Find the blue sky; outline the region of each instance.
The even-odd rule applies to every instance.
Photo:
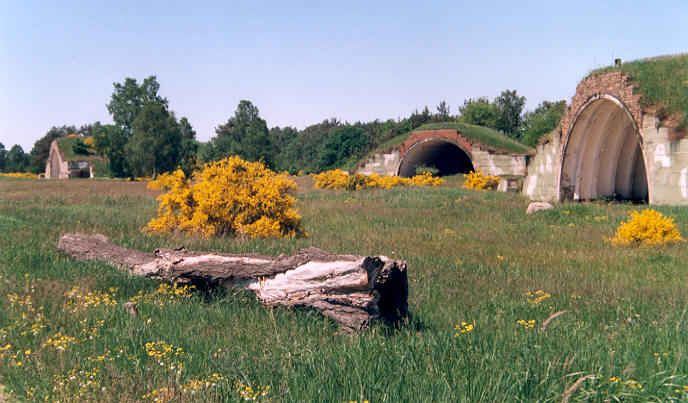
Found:
[[[300,128],[331,117],[352,121],[403,117],[427,104],[431,109],[445,99],[455,114],[465,98],[494,97],[507,87],[528,98],[527,109],[534,109],[541,100],[571,100],[577,83],[590,69],[610,64],[615,57],[625,60],[688,51],[688,1],[421,1],[192,1],[71,1],[49,2],[0,0],[0,140],[8,150],[15,142],[27,150],[53,126],[112,121],[106,109],[115,82],[157,75],[161,95],[167,97],[178,118],[186,116],[203,142],[214,136],[214,128],[232,116],[240,99],[248,99],[257,106],[270,127],[291,125]]]

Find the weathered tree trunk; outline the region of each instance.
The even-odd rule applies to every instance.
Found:
[[[277,257],[252,254],[227,254],[189,251],[183,248],[173,249],[158,249],[153,253],[142,252],[112,245],[104,235],[66,234],[59,239],[57,248],[78,260],[100,260],[129,268],[134,275],[154,277],[165,280],[205,285],[241,286],[254,292],[263,303],[275,306],[310,307],[335,320],[346,329],[358,329],[379,318],[394,323],[407,316],[407,301],[408,289],[405,261],[390,259],[384,256],[370,257],[351,255],[335,255],[316,248],[307,248],[292,256],[281,255]]]

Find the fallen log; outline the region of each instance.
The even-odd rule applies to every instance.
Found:
[[[197,285],[240,286],[250,290],[265,304],[272,306],[309,307],[336,321],[347,330],[357,330],[380,318],[393,324],[408,315],[407,300],[408,290],[406,262],[382,256],[371,257],[334,254],[312,247],[300,251],[292,256],[281,255],[277,257],[254,254],[229,254],[191,251],[184,248],[168,249],[157,249],[152,254],[125,248],[112,244],[105,236],[69,233],[59,238],[57,248],[78,260],[99,260],[130,269],[132,274]]]

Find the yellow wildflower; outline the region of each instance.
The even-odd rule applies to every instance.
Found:
[[[500,180],[500,176],[484,175],[481,170],[477,170],[476,172],[472,171],[467,174],[462,174],[466,179],[462,187],[468,189],[477,190],[479,191],[491,189],[492,190],[496,189],[498,184]]]
[[[666,217],[661,213],[652,209],[647,209],[639,213],[636,211],[631,211],[631,216],[628,221],[624,222],[617,228],[617,232],[615,237],[611,239],[611,243],[620,244],[640,243],[651,245],[659,245],[672,242],[679,242],[684,241],[674,223],[673,219]]]

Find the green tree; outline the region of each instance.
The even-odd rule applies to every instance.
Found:
[[[450,108],[444,100],[443,100],[436,106],[437,112],[435,116],[435,120],[438,122],[446,122],[450,120]]]
[[[184,171],[187,176],[190,176],[197,163],[197,159],[198,143],[195,138],[196,134],[186,117],[182,117],[179,123],[180,145],[180,168]]]
[[[93,135],[94,141],[94,147],[97,153],[102,156],[107,158],[110,177],[123,177],[127,176],[129,171],[126,159],[125,147],[129,137],[121,127],[114,125],[104,125],[95,130]]]
[[[25,153],[22,147],[16,144],[9,150],[7,154],[6,167],[5,172],[26,172],[30,162],[29,155]]]
[[[34,173],[39,173],[44,171],[49,154],[51,142],[58,138],[64,137],[77,131],[75,126],[61,126],[59,127],[52,127],[45,135],[35,142],[29,154],[30,166],[27,168]]]
[[[459,107],[460,113],[460,120],[466,123],[493,128],[495,127],[495,123],[497,111],[494,105],[489,101],[487,97],[481,97],[474,99],[465,99],[463,105]]]
[[[77,138],[72,145],[72,150],[75,154],[80,155],[85,155],[89,154],[88,148],[87,146],[82,139],[83,138]]]
[[[522,129],[523,121],[521,114],[526,101],[526,97],[518,96],[516,90],[511,91],[507,89],[500,94],[501,95],[494,100],[494,105],[496,109],[495,129],[501,131],[511,137],[517,137],[520,130]]]
[[[420,114],[417,110],[413,112],[409,118],[412,128],[416,128],[422,125],[431,121],[432,120],[432,116],[427,106],[426,105]]]
[[[535,111],[527,112],[524,116],[524,128],[519,136],[521,142],[534,148],[542,136],[553,131],[556,127],[560,125],[561,118],[566,111],[566,101],[562,100],[557,102],[544,101],[538,105]]]
[[[196,154],[195,134],[186,118],[183,124],[178,123],[173,113],[169,111],[167,99],[158,95],[160,86],[155,76],[149,76],[140,86],[134,78],[126,78],[124,83],[114,83],[114,90],[107,107],[113,118],[115,130],[111,129],[98,131],[93,128],[96,151],[108,156],[111,173],[117,176],[136,176],[155,175],[181,166],[190,171],[192,164],[188,156]]]
[[[350,126],[346,126],[333,131],[326,137],[319,150],[318,167],[321,171],[327,170],[345,165],[352,157],[361,156],[367,150],[370,145],[370,138],[361,128]]]
[[[234,115],[223,125],[219,125],[216,129],[216,137],[212,138],[203,158],[208,161],[221,159],[231,155],[238,155],[249,161],[263,160],[267,166],[274,167],[275,157],[275,149],[265,121],[259,115],[258,109],[250,101],[241,100]]]
[[[136,176],[155,175],[175,169],[180,161],[181,138],[179,125],[172,114],[168,112],[165,105],[157,103],[147,103],[143,105],[132,123],[132,135],[127,141],[125,148],[126,154],[126,159],[129,169],[129,175]]]
[[[114,123],[124,129],[128,134],[132,134],[133,123],[142,108],[146,104],[156,103],[163,105],[166,109],[168,105],[167,99],[159,96],[158,92],[160,85],[156,80],[156,76],[152,75],[144,80],[140,87],[137,83],[136,79],[127,77],[123,83],[113,83],[115,89],[107,106],[108,111],[112,115]]]
[[[7,159],[7,151],[3,143],[0,143],[0,172],[5,172],[5,168]]]

